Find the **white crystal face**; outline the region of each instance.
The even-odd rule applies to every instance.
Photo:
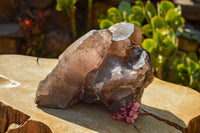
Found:
[[[97,88],[102,88],[104,84],[104,82],[100,82],[95,84]]]
[[[144,51],[142,51],[142,53],[137,63],[133,65],[134,70],[135,69],[138,69],[142,67],[143,67],[143,66],[145,63],[145,59],[147,56],[146,52]]]
[[[134,31],[134,25],[129,23],[122,22],[117,24],[116,24],[110,27],[109,30],[112,32],[113,36],[113,41],[117,41],[124,40],[130,37],[131,35]]]
[[[121,74],[122,70],[121,66],[116,66],[115,68],[111,70],[112,78],[113,79],[118,79],[122,77],[122,72]]]

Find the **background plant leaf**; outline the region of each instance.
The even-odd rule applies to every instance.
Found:
[[[135,5],[140,6],[142,9],[144,7],[144,3],[142,1],[138,0],[135,2]]]
[[[118,7],[118,9],[123,16],[123,14],[127,15],[125,16],[124,17],[126,21],[128,17],[132,12],[131,7],[131,4],[128,2],[122,1]]]
[[[146,35],[147,37],[151,37],[152,35],[151,36],[152,28],[150,24],[147,24],[143,26],[142,29],[142,34]]]
[[[121,16],[121,15],[120,11],[116,8],[114,7],[112,7],[107,10],[108,15],[109,13],[113,13],[117,16]]]
[[[188,54],[188,57],[193,60],[193,61],[198,62],[198,58],[196,54],[193,52],[192,52]]]
[[[167,13],[169,9],[174,9],[174,4],[172,2],[168,1],[161,1],[160,5],[160,9],[164,14],[168,14]]]
[[[128,21],[137,21],[141,23],[144,21],[144,16],[142,8],[139,6],[133,6],[132,9],[133,14],[130,15],[128,19],[130,20]]]
[[[139,23],[141,22],[135,21],[130,21],[129,23],[133,24],[140,28],[142,28],[141,24]]]
[[[121,16],[117,16],[114,12],[110,12],[107,16],[106,19],[107,19],[113,22],[113,23],[117,23],[122,22],[122,17]]]
[[[160,29],[162,28],[164,24],[163,19],[159,16],[154,16],[151,21],[152,27],[155,31],[157,28]]]
[[[147,16],[149,19],[153,18],[156,14],[156,10],[154,6],[152,5],[150,1],[147,1],[145,7]]]
[[[151,53],[153,52],[151,51],[155,48],[156,44],[155,46],[155,41],[153,39],[147,38],[149,39],[145,39],[142,44],[142,47]]]
[[[100,23],[100,29],[106,29],[113,25],[114,23],[112,21],[105,19],[103,19]]]

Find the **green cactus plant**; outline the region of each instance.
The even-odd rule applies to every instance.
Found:
[[[180,7],[175,8],[174,4],[172,2],[168,1],[160,1],[162,2],[158,4],[158,8],[157,10],[158,14],[156,15],[154,11],[156,11],[154,9],[149,2],[146,4],[145,8],[149,10],[149,11],[145,11],[147,18],[146,16],[147,21],[149,24],[144,25],[142,28],[144,31],[141,33],[145,36],[149,38],[153,38],[154,40],[153,50],[149,51],[151,53],[152,63],[157,76],[158,77],[162,79],[163,77],[163,70],[165,63],[166,62],[176,54],[178,49],[178,39],[175,34],[178,29],[181,29],[184,23],[183,19],[181,16]],[[144,48],[148,50],[147,43],[145,38],[142,44],[143,48]],[[152,15],[149,15],[150,10]],[[148,18],[150,18],[150,22],[149,23]]]

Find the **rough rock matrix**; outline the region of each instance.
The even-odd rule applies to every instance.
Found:
[[[57,65],[47,77],[39,83],[38,89],[36,95],[35,102],[40,106],[58,108],[66,108],[82,100],[89,103],[100,101],[104,103],[110,110],[119,111],[120,107],[124,106],[130,102],[141,102],[141,98],[145,87],[147,87],[152,81],[154,76],[151,65],[150,56],[148,52],[140,47],[141,35],[141,30],[137,27],[131,24],[122,22],[114,25],[108,29],[102,30],[93,30],[89,32],[76,41],[68,48],[63,52],[59,58],[59,61]]]

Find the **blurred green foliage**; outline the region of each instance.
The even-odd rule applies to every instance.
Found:
[[[38,55],[43,56],[47,53],[47,52],[45,48],[44,47],[44,36],[45,38],[44,34],[40,34],[42,35],[36,35],[31,38],[32,39],[28,41],[27,44],[28,47],[26,53],[27,55],[40,56]]]
[[[141,24],[144,20],[143,8],[139,6],[141,5],[140,4],[144,4],[142,3],[138,4],[138,5],[133,6],[132,7],[130,3],[122,1],[118,8],[112,7],[107,10],[107,16],[101,15],[99,21],[100,27],[101,29],[105,29],[116,23],[123,22],[121,21],[128,22],[134,24],[139,27],[141,28]]]
[[[180,60],[176,59],[173,64],[174,68],[173,74],[174,74],[173,76],[178,79],[178,83],[179,83],[183,85],[188,86],[195,89],[200,92],[200,60],[198,60],[198,58],[195,53],[190,53],[186,56],[185,54],[182,58],[182,60]]]
[[[145,4],[141,1],[136,1],[132,7],[129,2],[121,2],[118,8],[112,7],[107,10],[107,16],[101,16],[99,20],[99,24],[101,29],[109,28],[112,25],[116,23],[123,22],[121,21],[128,22],[134,24],[142,29],[142,33],[143,37],[142,47],[150,52],[151,56],[152,64],[157,76],[162,79],[163,77],[163,69],[166,62],[177,53],[178,47],[178,42],[177,33],[179,30],[179,34],[183,29],[184,19],[181,15],[181,6],[175,7],[173,3],[169,1],[162,1],[157,4],[157,11],[153,4],[148,0]]]
[[[78,0],[57,0],[56,10],[58,11],[62,11],[65,12],[65,13],[69,18],[70,16],[73,12],[75,9],[73,8],[76,8],[75,5]]]
[[[79,23],[76,19],[78,18],[76,12],[76,2],[77,4],[78,0],[55,0],[57,1],[56,10],[58,11],[62,11],[70,21],[71,27],[72,32],[73,40],[77,39],[77,37],[78,37],[80,33],[77,33],[77,23]],[[92,8],[93,0],[88,0],[87,5],[88,3],[88,7],[87,22],[87,30],[89,31],[91,26],[92,20]]]
[[[59,11],[65,12],[63,13],[68,17],[70,17],[70,21],[72,29],[73,38],[75,39],[77,34],[76,31],[76,21],[75,17],[76,7],[75,5],[78,0],[57,0],[56,10]]]

